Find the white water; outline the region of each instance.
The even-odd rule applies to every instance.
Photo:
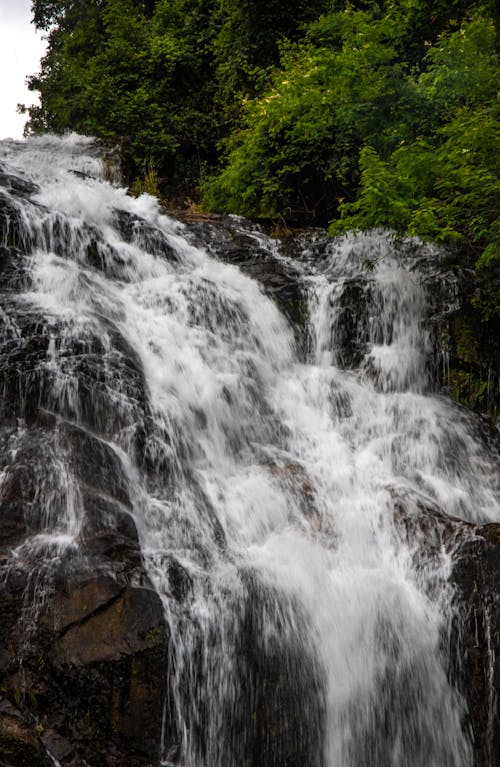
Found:
[[[344,239],[331,245],[327,257],[315,262],[311,255],[299,264],[308,296],[311,349],[306,363],[300,363],[290,325],[252,279],[188,242],[185,227],[162,213],[151,197],[134,198],[102,179],[102,169],[87,140],[72,136],[0,144],[0,164],[40,186],[19,208],[30,253],[30,281],[20,300],[54,321],[54,333],[45,364],[54,374],[53,409],[82,424],[77,378],[64,354],[72,339],[100,341],[108,374],[103,384],[116,412],[100,413],[95,433],[116,451],[128,474],[142,549],[151,578],[163,599],[171,632],[173,715],[180,738],[175,748],[165,742],[164,762],[189,767],[242,767],[241,734],[232,732],[247,694],[241,687],[241,637],[251,613],[257,656],[279,651],[298,678],[291,686],[297,696],[316,675],[318,709],[303,712],[316,738],[315,764],[330,767],[471,767],[471,747],[461,725],[465,706],[447,678],[446,639],[451,617],[450,554],[442,544],[427,552],[419,520],[438,511],[473,522],[500,519],[492,461],[474,435],[471,418],[444,398],[431,395],[431,342],[424,321],[427,294],[411,264],[383,235]],[[31,545],[77,545],[84,511],[78,492],[63,466],[42,532]],[[152,471],[146,476],[131,446],[139,412],[124,379],[116,376],[116,333],[136,354],[144,373],[151,424],[144,450]],[[341,339],[347,318],[342,300],[347,283],[363,277],[362,302],[347,309],[353,321],[364,312],[368,318],[359,367],[344,370]],[[182,605],[173,600],[168,564],[174,556],[193,581],[190,597]],[[140,227],[126,243],[116,223],[116,209],[146,220],[152,231]],[[89,246],[98,237],[99,270],[88,262]],[[408,540],[397,523],[401,514],[415,524]],[[276,253],[276,243],[259,235],[259,244]],[[374,265],[366,281],[366,258]]]

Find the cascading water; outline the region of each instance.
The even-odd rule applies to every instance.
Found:
[[[382,234],[333,241],[316,257],[313,243],[305,243],[299,260],[282,254],[276,242],[234,220],[231,227],[255,239],[255,249],[296,270],[308,311],[308,351],[304,360],[289,322],[254,279],[219,259],[216,237],[200,244],[185,226],[165,215],[150,196],[134,199],[103,178],[103,166],[90,140],[72,136],[0,143],[0,164],[12,180],[0,192],[9,207],[4,246],[19,247],[19,292],[12,298],[49,341],[33,372],[43,393],[43,408],[59,418],[49,456],[33,456],[32,468],[45,514],[29,521],[32,533],[12,555],[46,563],[67,556],[77,559],[89,504],[75,477],[75,458],[68,447],[68,430],[79,429],[125,479],[94,477],[99,487],[114,483],[114,497],[132,512],[148,574],[162,599],[169,630],[168,692],[161,731],[161,763],[186,767],[233,767],[294,764],[306,767],[471,767],[473,760],[464,702],[451,680],[447,650],[453,614],[450,572],[454,537],[441,531],[446,515],[473,523],[500,518],[492,459],[476,437],[471,416],[433,392],[432,334],[426,321],[427,294],[418,264],[438,257],[415,244],[397,246]],[[2,343],[21,343],[24,331],[3,311]],[[8,476],[25,423],[20,420],[1,476]],[[29,418],[31,377],[20,382]],[[50,600],[49,583],[38,588]]]

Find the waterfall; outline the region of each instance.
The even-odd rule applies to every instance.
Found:
[[[213,227],[202,232],[169,217],[148,194],[134,199],[112,179],[92,140],[73,135],[0,142],[0,199],[6,204],[2,248],[16,254],[8,293],[3,294],[1,344],[34,355],[30,369],[2,380],[5,419],[14,392],[22,402],[1,468],[0,483],[12,472],[34,408],[56,418],[46,449],[32,454],[28,469],[38,502],[25,510],[29,533],[11,554],[43,569],[27,614],[36,627],[38,601],[51,600],[50,570],[67,558],[77,564],[90,516],[105,519],[110,497],[135,522],[146,572],[162,602],[169,632],[168,663],[156,673],[168,677],[158,762],[179,767],[241,767],[262,765],[324,767],[473,767],[465,701],[450,672],[448,651],[455,608],[450,581],[456,530],[500,518],[493,456],[479,438],[474,417],[439,393],[429,291],[439,252],[415,242],[398,243],[382,232],[317,242],[311,233],[293,253],[237,217],[224,223],[227,229],[247,241],[250,253],[296,275],[304,308],[302,327],[292,321],[250,270],[231,262]]]

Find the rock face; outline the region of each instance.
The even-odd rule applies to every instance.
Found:
[[[168,477],[169,467],[154,450],[144,379],[139,361],[118,331],[111,327],[112,349],[106,348],[97,334],[61,342],[62,333],[58,323],[16,299],[26,282],[27,258],[33,243],[23,232],[18,210],[4,200],[1,207],[0,316],[6,319],[0,329],[0,767],[50,767],[56,761],[63,767],[156,767],[164,754],[176,761],[179,737],[171,702],[169,636],[163,605],[145,570],[134,520],[129,486],[120,457],[106,440],[121,429],[127,431],[130,447],[153,490]],[[239,675],[244,693],[236,712],[227,712],[235,719],[234,746],[240,764],[250,767],[317,767],[321,761],[322,709],[318,669],[300,654],[300,647],[260,646],[266,616],[257,614],[265,595],[253,595],[246,607],[246,617],[238,635]],[[237,234],[228,226],[217,233],[223,244],[221,255],[251,273],[299,326],[303,307],[297,273],[255,248],[250,234]],[[191,579],[173,557],[165,564],[175,605],[190,599]],[[307,481],[298,468],[276,477],[276,481],[296,481],[304,498],[304,515],[309,513]],[[153,231],[140,230],[141,237],[147,236],[151,250],[169,259],[175,257]],[[23,196],[35,191],[20,179],[0,175],[0,184]],[[125,240],[133,243],[139,223],[122,214],[117,219]],[[91,231],[86,256],[96,270],[103,266]],[[63,516],[75,542],[57,541],[57,520]],[[50,343],[58,346],[60,366],[57,381],[50,362]],[[223,532],[214,516],[215,540],[224,548]],[[58,387],[63,372],[66,390]],[[115,408],[115,396],[120,397],[121,408]],[[72,508],[78,518],[71,521]]]
[[[64,397],[55,398],[53,377],[47,361],[50,338],[57,335],[57,328],[14,299],[23,281],[28,247],[17,224],[18,212],[4,201],[0,223],[4,245],[0,251],[0,369],[1,373],[0,432],[0,760],[1,767],[49,767],[55,758],[61,765],[135,767],[159,763],[166,694],[168,634],[163,607],[144,570],[126,481],[119,458],[104,440],[107,432],[116,427],[115,416],[106,397],[106,381],[110,374],[123,380],[131,409],[143,407],[141,374],[133,354],[122,346],[104,363],[100,341],[66,348],[68,380],[78,380],[75,397],[65,410]],[[46,536],[60,514],[64,516],[76,503],[81,514],[73,546],[58,546],[57,535]],[[23,180],[0,176],[0,184],[23,194],[33,191]],[[80,412],[79,425],[67,419],[70,406]]]
[[[124,510],[114,509],[110,500],[104,497],[101,503],[94,495],[92,510],[109,524],[90,525],[78,551],[60,556],[56,551],[35,553],[19,547],[14,561],[2,551],[5,563],[0,591],[1,634],[0,679],[0,745],[1,763],[7,767],[50,765],[49,753],[63,765],[144,765],[158,762],[167,674],[158,674],[158,667],[166,671],[167,633],[162,605],[143,570],[133,523]],[[24,509],[13,493],[10,503],[3,498],[2,510],[11,518]]]
[[[239,654],[239,673],[243,692],[235,713],[235,728],[241,734],[237,741],[237,755],[234,763],[250,767],[273,766],[294,767],[323,767],[324,761],[322,750],[324,731],[324,691],[322,687],[322,672],[317,662],[307,655],[299,642],[294,646],[293,642],[284,647],[280,641],[269,642],[263,648],[262,637],[269,627],[269,615],[266,616],[266,604],[273,594],[250,579],[249,583],[250,595],[246,608],[242,627]]]
[[[488,524],[477,529],[474,536],[459,546],[452,579],[456,585],[462,619],[459,633],[462,656],[459,660],[461,666],[463,690],[468,704],[469,721],[475,748],[475,767],[486,767],[500,764],[500,524]]]
[[[62,765],[143,765],[156,762],[159,758],[166,675],[158,675],[158,667],[166,668],[167,633],[162,605],[143,572],[136,540],[127,532],[103,528],[74,557],[67,553],[58,561],[44,552],[44,561],[36,562],[38,582],[34,582],[27,562],[22,562],[22,548],[18,560],[4,568],[0,597],[2,653],[0,663],[2,703],[0,707],[0,751],[5,765],[17,767],[28,763],[34,767],[51,763],[46,754],[51,753]],[[36,616],[25,609],[28,599],[37,608]]]
[[[454,677],[467,705],[467,720],[464,725],[469,729],[474,755],[474,767],[495,767],[500,764],[500,523],[477,526],[444,515],[436,508],[420,508],[414,517],[402,511],[396,498],[395,511],[397,524],[403,536],[410,541],[424,538],[426,545],[417,556],[425,557],[444,548],[450,553],[453,563],[451,579],[456,599],[457,619],[451,630],[450,674]]]
[[[197,244],[205,247],[219,259],[235,265],[258,282],[263,290],[279,307],[294,327],[299,345],[304,345],[304,327],[307,316],[307,303],[305,299],[305,287],[301,279],[302,275],[300,270],[292,260],[270,253],[268,245],[269,241],[262,233],[248,222],[223,216],[214,216],[209,218],[197,217],[190,221],[190,230],[189,235]],[[287,245],[295,256],[294,243],[291,239]]]
[[[174,713],[172,647],[177,637],[171,636],[162,602],[146,571],[133,514],[133,491],[120,450],[111,446],[111,437],[119,433],[151,493],[168,488],[172,469],[169,459],[170,434],[155,431],[141,362],[116,325],[108,321],[108,345],[91,329],[82,340],[62,336],[59,322],[16,300],[26,281],[27,259],[33,244],[23,229],[18,209],[5,200],[0,209],[0,634],[0,767],[48,767],[56,761],[63,767],[157,767],[163,757],[178,766],[181,734]],[[325,694],[320,663],[309,656],[289,626],[286,643],[279,621],[273,638],[264,642],[274,604],[272,590],[248,574],[240,624],[235,628],[236,670],[241,695],[226,718],[232,722],[231,743],[233,763],[239,767],[324,767]],[[462,617],[453,640],[458,652],[451,673],[460,675],[475,747],[475,767],[493,767],[500,750],[500,525],[477,528],[447,517],[434,508],[417,509],[411,518],[407,503],[395,501],[396,527],[408,541],[427,540],[422,557],[445,548],[455,556],[453,579]],[[307,260],[307,237],[289,241],[276,254],[247,223],[224,219],[193,222],[189,237],[251,276],[277,304],[294,326],[299,354],[307,351],[305,286],[298,253]],[[365,269],[359,278],[345,281],[338,314],[340,367],[357,367],[365,351],[363,337],[368,334],[370,285]],[[327,535],[333,548],[336,532],[325,528],[310,478],[300,463],[265,464],[270,481],[295,497],[303,521],[313,535]],[[147,242],[148,251],[174,263],[177,254],[155,228],[123,212],[115,216],[125,243]],[[168,574],[170,609],[181,611],[193,596],[192,578],[175,558],[166,556],[162,564]],[[104,270],[104,251],[96,231],[85,230],[85,259],[93,270]],[[219,552],[226,552],[225,534],[213,508],[199,497]],[[26,181],[0,173],[0,187],[23,198],[35,190]],[[351,415],[349,399],[332,390],[330,398],[340,420]],[[194,644],[191,689],[196,689],[203,669],[202,649]],[[367,739],[352,748],[366,764],[373,758],[372,743]],[[61,228],[56,250],[61,257],[72,238]],[[321,237],[314,247],[314,258],[322,258],[329,242]],[[373,741],[389,719],[383,710],[372,732]],[[207,716],[202,708],[196,725],[201,743]],[[58,352],[58,381],[50,362],[54,343]],[[66,520],[58,540],[58,519]],[[309,631],[299,620],[297,631]],[[189,488],[197,492],[194,475]]]

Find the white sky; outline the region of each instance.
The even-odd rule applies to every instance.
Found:
[[[25,83],[26,77],[38,71],[40,59],[44,52],[45,43],[30,22],[31,18],[31,0],[0,0],[0,139],[8,137],[21,138],[26,116],[17,114],[16,107],[18,103],[32,104],[37,102],[36,94],[28,91]]]

